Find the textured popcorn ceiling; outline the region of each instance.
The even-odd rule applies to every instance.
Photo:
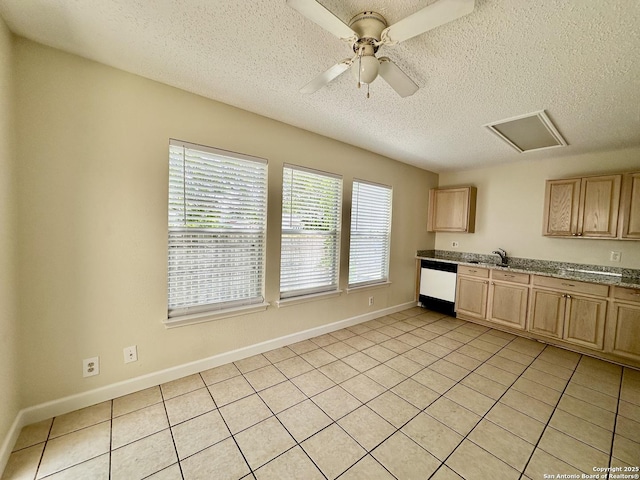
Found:
[[[640,2],[636,0],[476,0],[476,8],[470,15],[395,46],[383,46],[377,55],[390,56],[421,88],[414,96],[402,99],[380,78],[371,85],[371,98],[367,100],[348,72],[316,94],[304,96],[297,90],[328,67],[349,56],[349,47],[287,6],[282,0],[0,0],[0,14],[15,34],[348,143],[433,171],[442,172],[524,159],[535,159],[640,145]],[[482,124],[545,109],[570,146],[520,155],[481,126]],[[424,0],[323,0],[319,1],[345,22],[360,11],[371,10],[382,13],[391,24],[433,2]]]

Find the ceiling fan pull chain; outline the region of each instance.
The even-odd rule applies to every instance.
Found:
[[[362,55],[364,47],[362,46],[360,46],[358,52],[358,88],[361,88],[361,80],[360,82],[361,76],[361,70],[362,72],[361,63]]]
[[[367,95],[366,97],[367,99],[370,98],[369,85],[368,83],[367,86]]]

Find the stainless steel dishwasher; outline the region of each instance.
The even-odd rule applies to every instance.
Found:
[[[453,263],[432,261],[422,259],[421,264],[419,299],[421,305],[425,308],[452,316],[455,316],[455,301],[457,268],[457,264]]]

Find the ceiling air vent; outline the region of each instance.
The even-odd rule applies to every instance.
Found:
[[[566,146],[567,143],[553,124],[544,111],[539,111],[484,125],[488,129],[511,146],[521,153],[550,148]]]

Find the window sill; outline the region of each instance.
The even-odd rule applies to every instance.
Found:
[[[269,306],[269,303],[263,301],[263,303],[248,305],[216,311],[203,312],[180,316],[164,320],[163,323],[167,329],[212,321],[242,315],[249,314],[266,310]]]
[[[345,289],[347,294],[354,293],[367,290],[383,288],[386,288],[390,286],[392,282],[388,281],[379,283],[357,286]]]
[[[283,299],[273,302],[272,301],[272,305],[278,308],[286,307],[290,306],[324,299],[334,297],[340,296],[342,294],[342,290],[337,290],[335,291],[325,292]]]

